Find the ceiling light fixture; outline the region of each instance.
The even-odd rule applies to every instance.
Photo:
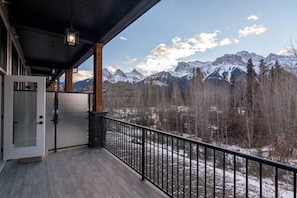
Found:
[[[74,46],[78,45],[79,41],[79,31],[78,31],[74,29],[73,28],[73,0],[71,0],[71,23],[70,28],[68,28],[65,30],[64,41],[65,44],[70,46]]]

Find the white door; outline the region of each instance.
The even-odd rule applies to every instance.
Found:
[[[45,154],[45,81],[45,77],[25,76],[4,76],[4,127],[3,160],[44,156]]]

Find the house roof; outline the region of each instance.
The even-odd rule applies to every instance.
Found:
[[[64,45],[64,33],[65,29],[70,27],[71,17],[71,0],[6,0],[9,14],[9,21],[11,26],[15,28],[16,34],[24,54],[26,65],[30,67],[32,75],[40,75],[45,76],[50,75],[53,67],[58,70],[57,74],[62,74],[64,70],[79,66],[84,61],[94,53],[92,49],[96,41],[105,44],[148,10],[154,6],[159,0],[72,0],[73,22],[73,28],[79,31],[80,39],[79,45],[75,47]]]

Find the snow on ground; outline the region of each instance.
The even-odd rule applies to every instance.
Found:
[[[163,145],[160,138],[156,137],[154,133],[150,133],[146,140],[146,162],[147,174],[150,180],[157,184],[166,182],[168,189],[163,189],[169,191],[174,197],[185,194],[187,196],[191,194],[193,196],[197,195],[197,189],[199,192],[199,198],[203,193],[205,175],[207,175],[207,196],[212,195],[214,182],[215,184],[215,192],[217,197],[223,196],[223,189],[225,188],[225,197],[234,197],[233,189],[236,184],[236,196],[243,197],[246,191],[246,175],[245,160],[242,157],[240,161],[237,156],[235,176],[236,182],[234,176],[234,163],[231,161],[235,158],[229,154],[225,154],[225,169],[223,169],[221,152],[217,151],[215,165],[214,167],[213,152],[208,149],[209,155],[205,164],[204,148],[199,146],[199,155],[198,162],[195,157],[189,158],[189,148],[177,150],[176,139],[174,139],[174,149],[172,149],[171,140],[167,142],[163,139]],[[138,156],[136,165],[136,169],[140,167],[141,149],[141,135],[137,129],[135,133],[127,130],[123,130],[118,133],[108,131],[106,140],[108,148],[117,150],[113,153],[121,153],[120,156],[124,156],[123,160],[131,161],[130,156]],[[248,197],[260,197],[260,183],[258,163],[256,165],[249,160],[248,179]],[[293,180],[292,173],[286,173],[281,175],[279,171],[278,190],[278,197],[293,197]],[[272,174],[262,176],[262,197],[275,197],[275,183],[274,179],[275,175],[272,171]],[[240,152],[244,152],[248,154],[247,150],[234,146],[229,146],[229,150],[236,150]],[[157,180],[153,178],[159,177],[164,170],[167,175],[169,169],[169,176]],[[192,144],[192,156],[197,151],[197,147]],[[174,190],[168,187],[168,183],[173,185]],[[197,185],[198,177],[201,182]],[[192,178],[192,183],[189,182],[189,178]],[[135,136],[140,141],[135,141]],[[179,185],[183,183],[185,187]],[[181,148],[181,140],[179,143]],[[225,181],[225,186],[223,184]]]

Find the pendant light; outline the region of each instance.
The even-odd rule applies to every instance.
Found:
[[[78,45],[79,41],[79,31],[75,30],[73,27],[73,0],[71,0],[71,23],[70,28],[68,28],[65,30],[64,41],[65,44],[70,46],[74,46]]]

